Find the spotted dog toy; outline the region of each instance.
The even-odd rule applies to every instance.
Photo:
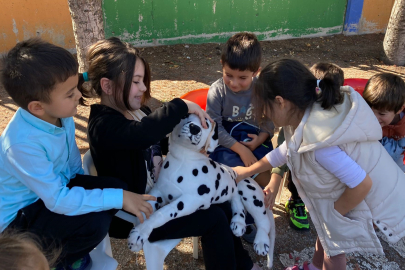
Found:
[[[149,194],[156,197],[157,201],[149,201],[154,209],[154,213],[143,223],[138,225],[132,230],[128,239],[128,246],[133,251],[138,251],[142,249],[144,241],[148,239],[153,229],[161,226],[173,219],[191,214],[200,209],[207,209],[212,204],[218,204],[227,201],[231,201],[233,216],[230,227],[236,237],[244,235],[246,225],[245,220],[246,210],[253,216],[257,228],[257,232],[254,242],[254,248],[256,253],[263,256],[268,254],[268,267],[272,266],[275,235],[275,229],[273,213],[264,207],[264,193],[255,181],[250,178],[245,179],[236,184],[235,180],[237,175],[231,168],[215,162],[201,153],[201,149],[211,153],[218,144],[218,128],[207,120],[208,129],[202,128],[199,117],[190,114],[176,126],[170,136],[170,150],[164,162],[157,182]]]

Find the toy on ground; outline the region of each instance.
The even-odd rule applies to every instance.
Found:
[[[233,215],[230,227],[236,237],[242,236],[245,232],[245,216],[248,210],[255,220],[257,231],[253,246],[256,253],[263,256],[268,254],[268,267],[272,266],[275,235],[275,227],[273,213],[265,207],[263,191],[253,179],[247,178],[236,184],[236,174],[231,168],[215,162],[207,157],[203,152],[212,152],[218,144],[218,129],[215,123],[207,122],[208,129],[203,128],[198,117],[193,114],[182,120],[174,129],[170,136],[169,152],[164,162],[157,182],[149,193],[157,198],[156,202],[150,201],[154,209],[154,213],[141,224],[137,225],[131,232],[128,241],[129,248],[133,251],[140,251],[153,229],[161,226],[173,219],[191,214],[200,209],[208,209],[210,205],[231,201]]]

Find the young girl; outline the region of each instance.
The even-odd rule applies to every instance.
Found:
[[[254,93],[255,106],[264,121],[273,121],[275,125],[283,127],[286,140],[281,146],[250,167],[235,167],[240,179],[287,163],[292,175],[292,179],[301,197],[308,209],[318,234],[315,254],[308,269],[346,269],[345,253],[356,251],[383,254],[382,247],[373,228],[373,223],[386,235],[389,241],[395,242],[405,235],[405,198],[401,195],[405,187],[405,176],[378,141],[381,137],[381,128],[373,113],[361,96],[350,87],[341,87],[327,74],[321,81],[317,80],[305,66],[295,60],[280,60],[270,64],[261,72]]]
[[[47,254],[43,254],[42,248],[36,235],[26,232],[23,233],[12,230],[7,230],[0,235],[0,261],[1,269],[6,270],[49,270],[50,268],[56,261],[61,252],[61,249],[54,249]]]
[[[90,47],[88,54],[89,68],[83,79],[90,82],[92,88],[101,99],[100,104],[92,105],[89,120],[88,130],[91,153],[99,176],[113,176],[127,182],[130,191],[140,194],[144,194],[147,187],[152,186],[155,179],[151,179],[159,170],[150,171],[150,160],[156,160],[154,166],[160,166],[155,154],[159,144],[163,152],[167,151],[167,136],[187,113],[193,113],[199,116],[204,127],[207,128],[205,121],[211,118],[195,103],[177,98],[172,100],[153,112],[144,104],[150,97],[150,71],[148,63],[139,55],[137,50],[128,43],[123,42],[116,38],[111,38],[106,40],[101,40]],[[254,265],[247,252],[244,250],[240,239],[233,236],[229,224],[232,214],[229,204],[215,205],[206,210],[198,211],[191,215],[173,220],[161,227],[154,230],[149,238],[152,242],[157,240],[181,238],[193,236],[201,236],[204,258],[206,269],[261,269]],[[115,218],[112,223],[110,229],[110,236],[121,238],[127,238],[134,224]]]

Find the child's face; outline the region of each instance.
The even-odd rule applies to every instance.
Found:
[[[78,79],[78,74],[70,77],[64,82],[58,83],[50,93],[50,103],[41,102],[43,110],[42,114],[37,117],[41,118],[41,119],[55,125],[58,123],[60,118],[65,118],[73,116],[77,113],[77,108],[79,101],[82,96],[81,92],[77,89]]]
[[[137,59],[135,66],[132,83],[129,96],[129,103],[132,109],[136,110],[141,108],[141,104],[143,95],[147,88],[144,83],[145,67],[142,61],[143,60]]]
[[[253,79],[256,76],[258,72],[253,72],[249,70],[242,71],[235,69],[231,69],[226,62],[223,66],[223,79],[225,84],[235,93],[249,89]]]
[[[385,110],[383,111],[372,108],[372,112],[373,111],[381,126],[382,127],[389,125],[393,122],[395,117],[398,114],[393,111],[387,111]],[[400,112],[401,111],[397,112],[400,113]]]

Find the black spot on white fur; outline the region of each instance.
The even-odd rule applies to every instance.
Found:
[[[221,166],[220,169],[222,172],[223,174],[224,172],[224,170]]]
[[[253,186],[249,185],[246,186],[249,188],[249,189],[254,191],[255,190],[257,189]]]
[[[202,172],[206,174],[207,172],[208,174],[208,167],[207,166],[203,166],[202,168]]]
[[[209,188],[205,185],[200,185],[198,188],[198,194],[201,196],[205,194],[208,194],[210,192],[210,188]]]
[[[254,198],[254,202],[253,200],[255,206],[260,207],[264,206],[263,205],[263,202],[259,200],[255,199]]]
[[[262,213],[265,215],[266,215],[266,210]]]
[[[215,200],[216,201],[218,201],[220,197],[218,195]]]
[[[221,178],[221,176],[218,172],[217,176],[217,180],[220,180]]]
[[[218,190],[219,184],[219,180],[216,180],[215,182],[215,186],[216,190]]]
[[[226,188],[222,190],[221,195],[221,196],[228,195],[228,186],[226,186]]]
[[[164,169],[167,169],[169,166],[169,161],[167,161],[164,166]]]
[[[246,179],[244,181],[248,183],[250,183],[250,181]]]
[[[173,197],[170,193],[168,196],[169,201],[170,200],[174,199],[173,198]]]
[[[198,208],[200,209],[204,208],[204,205],[202,205]]]
[[[177,180],[178,183],[181,183],[183,181],[183,177],[181,176],[179,176]]]
[[[239,190],[238,193],[239,195],[243,196],[243,191]]]
[[[192,173],[193,173],[194,176],[197,176],[198,174],[198,169],[193,169]]]
[[[212,137],[213,140],[218,140],[218,124],[216,124],[214,129],[214,133]]]
[[[155,207],[157,211],[160,207],[159,208],[159,203],[155,203]]]
[[[184,208],[184,204],[181,200],[177,205],[177,209],[180,211]]]
[[[214,168],[215,169],[217,165],[216,164],[213,160],[210,159],[209,161]]]
[[[163,201],[161,197],[157,197],[157,201],[158,203],[162,203]]]

